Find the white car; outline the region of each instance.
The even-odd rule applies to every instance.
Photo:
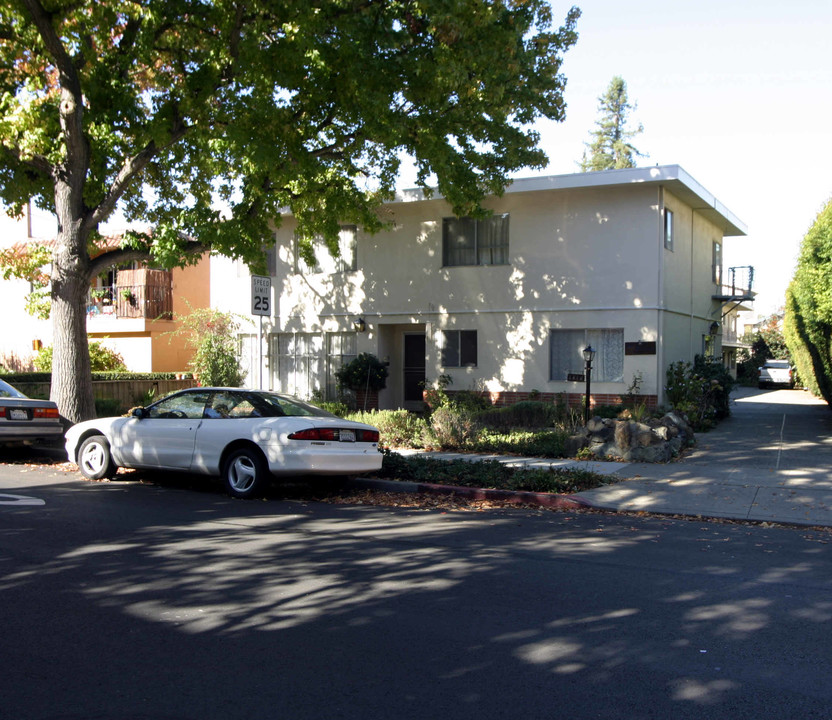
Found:
[[[5,381],[0,380],[0,445],[37,442],[55,440],[63,437],[63,427],[57,406],[53,401],[29,398]]]
[[[66,432],[66,448],[69,460],[76,463],[84,477],[95,479],[113,476],[118,467],[175,470],[221,476],[228,492],[235,497],[248,498],[260,493],[272,476],[306,475],[349,475],[379,470],[383,457],[378,448],[379,432],[376,427],[342,419],[292,397],[265,391],[231,388],[190,388],[166,397],[147,407],[134,409],[130,415],[86,421],[73,426]]]
[[[786,386],[790,388],[794,387],[794,378],[791,366],[789,360],[783,360],[767,359],[762,367],[758,368],[758,386],[760,389],[772,386],[781,385]]]

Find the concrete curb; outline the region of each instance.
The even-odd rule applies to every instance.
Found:
[[[418,493],[441,495],[453,495],[474,500],[496,500],[519,505],[534,505],[554,509],[576,510],[593,508],[592,504],[582,499],[572,496],[547,493],[476,488],[405,481],[384,480],[371,478],[350,478],[345,483],[345,487],[360,489],[378,490],[387,492]]]

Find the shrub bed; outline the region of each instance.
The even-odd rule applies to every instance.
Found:
[[[497,461],[468,462],[463,460],[449,461],[423,457],[405,457],[385,450],[382,468],[377,475],[381,478],[466,487],[554,493],[573,493],[598,487],[610,483],[609,478],[600,474],[578,469],[526,469],[509,467]]]

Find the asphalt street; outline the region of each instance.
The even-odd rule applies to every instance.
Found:
[[[179,481],[90,483],[73,473],[21,465],[0,465],[0,599],[3,615],[0,719],[7,720],[218,720],[292,718],[832,718],[832,647],[827,639],[832,615],[832,536],[826,531],[650,517],[547,511],[440,512],[288,501],[278,493],[264,501],[232,501],[211,485],[186,489]]]

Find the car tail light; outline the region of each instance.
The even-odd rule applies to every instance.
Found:
[[[311,428],[304,430],[295,432],[290,434],[288,438],[294,440],[319,441],[339,441],[341,430],[336,428]],[[379,439],[379,433],[376,431],[356,429],[355,431],[355,440],[358,442],[364,442],[377,443]]]
[[[319,441],[338,441],[338,437],[337,430],[330,428],[310,428],[310,429],[294,432],[287,437],[290,439],[296,440]]]
[[[51,408],[47,407],[41,408],[38,407],[33,409],[33,417],[43,419],[55,419],[59,418],[59,413],[57,408]]]

